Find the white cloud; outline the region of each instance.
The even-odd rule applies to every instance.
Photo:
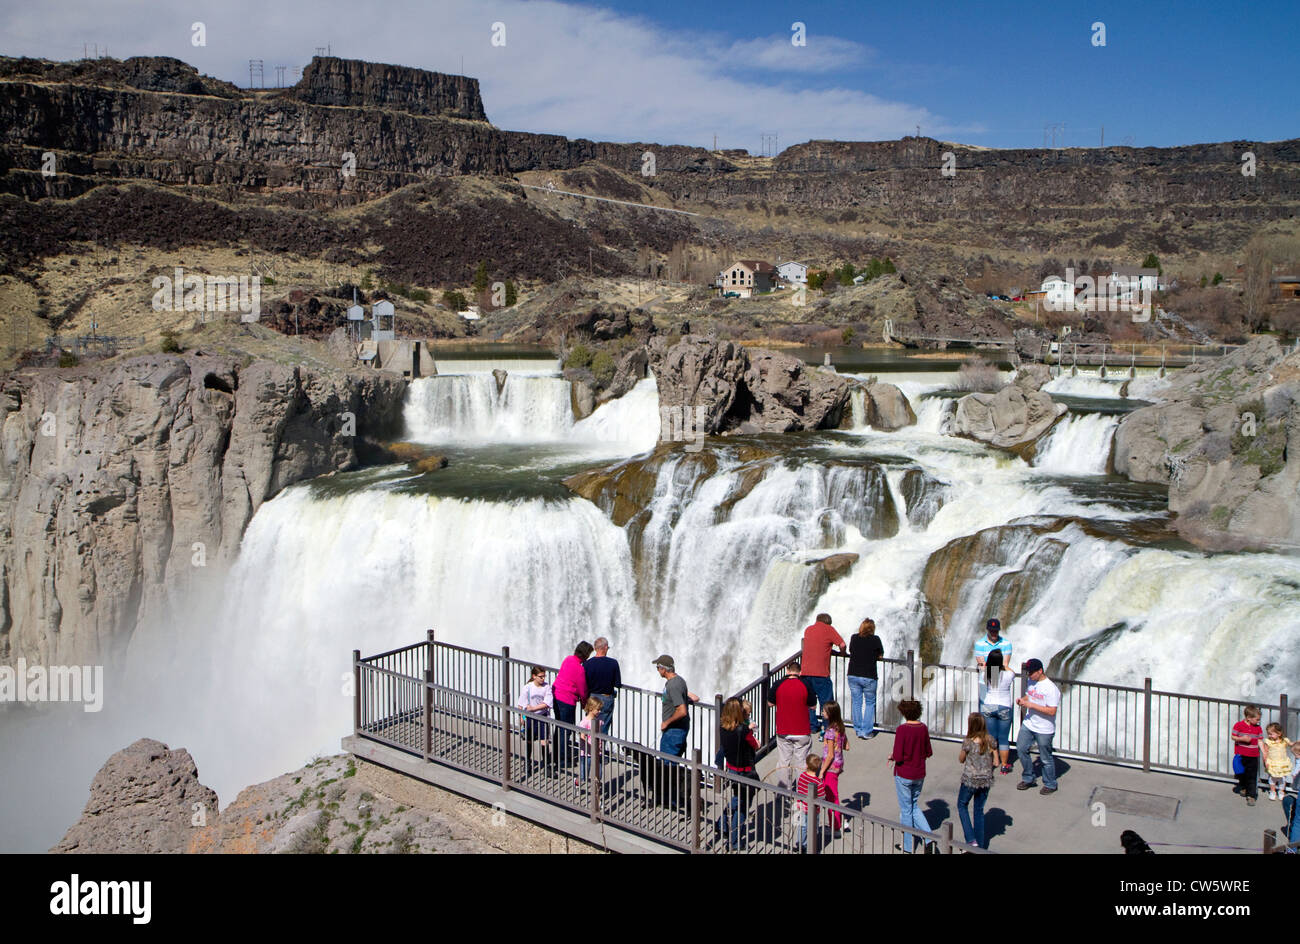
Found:
[[[560,2],[400,0],[375,7],[352,0],[288,0],[270,5],[261,0],[229,0],[219,6],[177,8],[160,0],[74,0],[52,15],[47,7],[12,5],[0,12],[0,32],[7,37],[5,53],[78,58],[83,41],[106,43],[114,56],[169,55],[186,60],[207,73],[245,85],[249,58],[263,59],[267,84],[275,84],[275,65],[305,66],[316,47],[330,44],[335,55],[458,73],[479,77],[488,118],[499,127],[616,141],[631,140],[710,146],[716,132],[719,146],[759,150],[762,131],[779,130],[781,147],[813,138],[856,140],[889,139],[913,132],[916,125],[936,137],[951,129],[923,107],[848,88],[821,89],[799,83],[797,74],[853,67],[871,52],[859,44],[809,31],[807,47],[791,47],[788,37],[742,40],[702,35],[686,24],[677,30],[609,10]],[[207,47],[192,47],[190,26],[196,20],[207,24]],[[492,23],[506,24],[506,46],[491,46]],[[755,78],[755,68],[783,73],[781,80]]]

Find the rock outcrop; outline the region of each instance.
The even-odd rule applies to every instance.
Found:
[[[995,394],[977,393],[968,395],[958,401],[952,420],[951,430],[953,434],[977,440],[993,447],[1019,453],[1031,446],[1067,412],[1067,407],[1054,402],[1048,394],[1027,387],[1028,383],[1011,383]]]
[[[864,404],[867,424],[880,431],[894,431],[916,423],[916,416],[905,394],[896,386],[890,383],[876,382],[865,387]]]
[[[419,115],[446,116],[476,121],[488,121],[480,96],[478,80],[470,77],[437,73],[408,67],[329,57],[315,56],[303,70],[300,81],[290,89],[290,95],[297,100],[316,105],[359,108],[390,108]]]
[[[89,664],[117,661],[135,628],[144,620],[165,618],[172,594],[184,594],[207,568],[233,559],[247,524],[260,505],[294,482],[361,464],[371,438],[399,429],[405,382],[383,372],[320,372],[260,360],[247,367],[227,357],[154,355],[98,367],[15,371],[0,380],[3,414],[0,474],[0,662],[24,656],[31,662]]]
[[[50,852],[100,854],[187,853],[203,827],[218,817],[218,797],[214,791],[200,783],[194,760],[186,750],[172,750],[157,740],[141,739],[111,756],[94,778],[84,813]]]
[[[1285,354],[1274,337],[1259,338],[1223,358],[1190,366],[1175,375],[1161,403],[1139,409],[1123,418],[1115,434],[1114,470],[1136,481],[1169,485],[1169,509],[1175,514],[1179,534],[1208,549],[1300,544],[1300,353]]]
[[[797,358],[761,349],[750,350],[717,338],[689,335],[671,346],[662,338],[653,338],[648,346],[649,364],[658,384],[661,417],[672,417],[674,410],[688,417],[694,431],[707,435],[734,432],[755,433],[836,428],[847,410],[852,382],[835,374],[810,368]],[[669,441],[676,435],[665,418],[660,438]]]

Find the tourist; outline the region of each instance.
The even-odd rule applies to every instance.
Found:
[[[920,721],[922,707],[919,701],[908,699],[900,702],[897,708],[905,720],[895,731],[894,744],[889,759],[894,765],[895,786],[900,810],[901,825],[930,832],[930,825],[918,806],[926,773],[926,758],[933,756],[927,726]],[[903,843],[894,845],[897,850],[910,853],[914,850],[914,836],[909,832],[904,834]]]
[[[806,628],[803,635],[801,659],[802,665],[802,678],[817,696],[818,708],[824,711],[824,705],[835,699],[830,670],[832,648],[837,646],[842,654],[846,651],[844,642],[837,630],[833,627],[830,614],[820,613],[813,624]],[[810,708],[810,731],[821,731],[821,721],[817,712]]]
[[[875,622],[868,617],[862,621],[857,632],[850,640],[850,655],[847,673],[847,681],[851,697],[851,713],[852,725],[858,738],[866,739],[875,738],[876,701],[878,681],[878,662],[884,659],[884,650],[881,640],[875,634]]]
[[[792,789],[796,779],[804,768],[811,741],[810,709],[816,702],[814,691],[802,680],[800,660],[794,660],[787,666],[787,675],[772,688],[768,703],[775,708],[775,729],[778,751],[776,785],[786,789]]]
[[[1036,742],[1043,771],[1044,785],[1039,793],[1044,796],[1053,794],[1058,790],[1052,744],[1056,728],[1056,718],[1060,704],[1060,689],[1045,675],[1041,660],[1031,659],[1025,663],[1024,670],[1031,684],[1024,695],[1015,703],[1027,710],[1017,741],[1017,750],[1022,766],[1022,780],[1017,786],[1017,790],[1028,790],[1034,786],[1036,780],[1033,761],[1030,757],[1030,749]]]
[[[598,717],[600,734],[610,734],[612,726],[612,717],[617,691],[621,686],[621,676],[619,663],[608,655],[609,641],[603,636],[597,638],[593,644],[594,655],[585,661],[584,667],[589,695],[596,697],[600,702],[602,707]]]
[[[579,737],[579,774],[574,786],[580,788],[587,779],[590,766],[590,760],[593,750],[591,733],[581,733]],[[584,717],[579,721],[577,726],[585,732],[591,732],[602,706],[599,700],[590,695],[584,703]]]
[[[1013,643],[1001,636],[1001,628],[1000,621],[996,618],[990,618],[986,624],[986,636],[976,641],[974,651],[977,667],[984,667],[991,652],[996,650],[1002,652],[1004,664],[1008,666],[1013,664],[1012,659]]]
[[[1002,651],[995,649],[988,653],[982,680],[983,700],[981,704],[981,711],[985,718],[987,728],[996,743],[997,756],[996,761],[1002,775],[1010,774],[1013,769],[1010,756],[1010,734],[1012,722],[1014,672],[1004,664]]]
[[[825,745],[818,776],[823,780],[827,797],[832,802],[838,804],[840,800],[838,785],[839,776],[844,766],[844,752],[848,750],[847,736],[840,707],[837,702],[831,701],[826,704],[824,708],[826,722]],[[839,830],[842,825],[842,814],[837,810],[832,813],[832,829]]]
[[[720,722],[720,747],[726,770],[741,777],[759,781],[755,768],[756,753],[759,747],[750,726],[748,705],[733,696],[723,704]],[[747,816],[755,789],[730,780],[723,780],[732,795],[719,823],[729,850],[740,847],[740,826]]]
[[[808,756],[805,761],[805,765],[797,780],[796,791],[799,795],[816,799],[826,799],[825,784],[818,775],[822,762],[815,756]],[[796,816],[799,826],[799,845],[802,852],[807,852],[808,825],[811,815],[806,801],[799,800]]]
[[[689,722],[688,705],[699,701],[699,697],[689,691],[686,681],[675,673],[675,662],[669,655],[661,655],[653,663],[661,678],[665,680],[665,687],[662,698],[661,736],[659,750],[663,753],[681,757],[685,755]]]
[[[987,848],[984,811],[986,801],[993,782],[993,772],[994,760],[997,755],[997,743],[986,727],[984,713],[972,712],[968,719],[968,730],[959,753],[959,761],[963,764],[958,799],[958,809],[965,842],[969,845],[981,848]],[[973,822],[967,806],[973,802]]]
[[[553,704],[553,694],[551,686],[546,682],[546,670],[539,666],[532,666],[530,670],[530,681],[523,687],[517,707],[521,708],[528,716],[523,727],[527,764],[526,777],[532,774],[533,741],[540,739],[545,746],[548,738],[547,725],[543,719],[551,715]]]
[[[1260,710],[1255,705],[1246,705],[1243,710],[1243,719],[1236,722],[1231,730],[1231,738],[1234,743],[1234,770],[1238,778],[1238,785],[1233,792],[1245,796],[1247,806],[1255,806],[1258,790],[1260,748],[1259,743],[1264,733],[1258,722],[1261,716]]]
[[[592,645],[583,640],[575,647],[574,654],[563,660],[553,685],[555,714],[557,720],[575,726],[577,719],[577,706],[584,703],[588,695],[586,677],[583,664],[592,652]],[[557,763],[566,770],[573,765],[573,744],[572,733],[567,729],[556,726]]]
[[[1288,750],[1292,743],[1284,734],[1282,726],[1274,721],[1267,726],[1267,736],[1261,743],[1264,764],[1269,783],[1269,800],[1279,801],[1279,794],[1285,795],[1285,780],[1290,775],[1292,766]]]

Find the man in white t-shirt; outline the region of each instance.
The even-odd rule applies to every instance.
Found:
[[[1025,672],[1030,684],[1024,696],[1015,703],[1026,710],[1017,741],[1017,750],[1022,766],[1022,780],[1017,786],[1017,790],[1030,790],[1035,784],[1034,764],[1030,757],[1030,749],[1036,742],[1042,767],[1044,784],[1039,795],[1050,795],[1056,792],[1057,785],[1052,743],[1056,728],[1056,718],[1060,704],[1060,690],[1045,674],[1040,659],[1030,659],[1025,664]]]

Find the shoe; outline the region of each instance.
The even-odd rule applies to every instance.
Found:
[[[1237,795],[1243,795],[1243,791],[1242,787],[1238,785],[1233,788],[1232,792]]]
[[[981,848],[980,843],[972,841],[967,844],[973,848]]]
[[[941,854],[937,843],[931,842],[925,842],[923,850],[923,854],[930,855],[936,855]]]
[[[895,851],[906,854],[908,854],[902,843],[895,843],[894,846]],[[911,854],[915,854],[915,845]]]
[[[1026,782],[1022,781],[1017,784],[1016,789],[1022,791],[1031,790],[1035,785],[1033,782]]]
[[[1276,792],[1270,789],[1269,799],[1276,802],[1279,798]]]
[[[1001,774],[1006,775],[1012,773],[1014,767],[1010,764],[1005,764],[1001,766],[1000,771]]]
[[[1256,804],[1256,798],[1248,796],[1246,799],[1247,806],[1254,807]]]
[[[1056,787],[1049,787],[1045,786],[1039,791],[1041,796],[1047,796],[1053,794],[1058,791]]]

